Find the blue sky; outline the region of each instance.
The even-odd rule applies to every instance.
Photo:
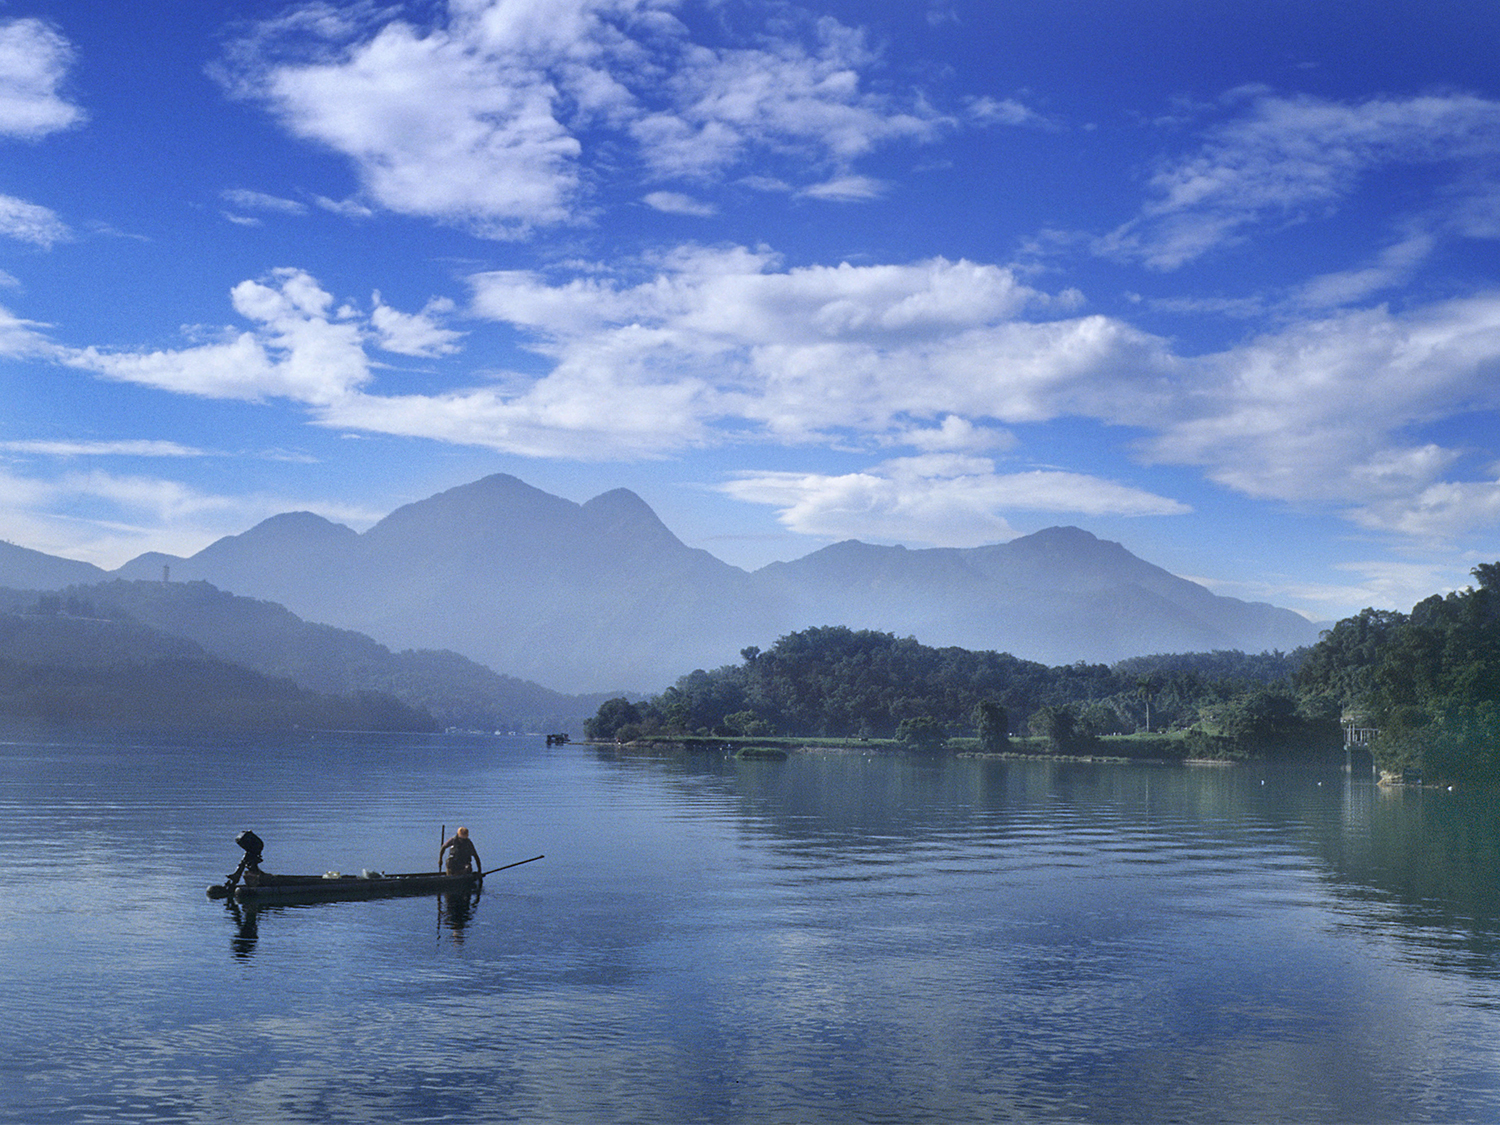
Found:
[[[639,493],[685,541],[749,569],[843,540],[968,547],[1074,523],[1224,594],[1275,602],[1325,620],[1467,584],[1470,566],[1500,558],[1500,12],[1494,2],[1256,3],[952,0],[801,4],[627,0],[428,0],[406,3],[0,2],[0,539],[111,568],[148,549],[187,554],[283,510],[310,509],[361,530],[400,504],[500,471],[579,502],[621,485]]]

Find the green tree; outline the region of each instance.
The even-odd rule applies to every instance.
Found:
[[[1151,706],[1154,698],[1161,687],[1161,677],[1155,674],[1147,674],[1139,677],[1136,682],[1137,693],[1144,700],[1145,708],[1145,731],[1149,734],[1152,728],[1151,715]]]
[[[1077,715],[1071,706],[1047,704],[1037,709],[1032,718],[1030,726],[1033,733],[1047,741],[1049,752],[1057,754],[1075,753],[1086,744],[1087,740],[1079,729]]]
[[[1105,735],[1130,733],[1114,707],[1102,702],[1091,702],[1084,706],[1079,713],[1079,726],[1081,731],[1093,738]]]
[[[948,735],[946,729],[942,723],[930,716],[924,715],[903,719],[899,725],[896,736],[898,741],[912,749],[923,752],[935,752],[945,747]]]
[[[972,717],[977,732],[980,749],[986,753],[1000,753],[1009,748],[1009,716],[1005,707],[992,699],[984,699],[975,705]]]
[[[616,697],[602,703],[595,715],[585,720],[584,727],[586,737],[591,740],[598,741],[614,739],[618,737],[620,729],[628,724],[639,727],[643,719],[640,709],[624,697]]]
[[[715,728],[715,734],[722,730],[725,736],[760,737],[769,737],[775,735],[775,728],[771,723],[759,717],[751,709],[725,715],[721,728]]]

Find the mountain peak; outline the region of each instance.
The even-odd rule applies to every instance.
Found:
[[[504,535],[507,530],[543,527],[576,516],[578,505],[534,487],[509,474],[493,474],[479,480],[460,485],[396,509],[368,530],[363,537],[370,543],[406,538],[419,540],[426,536],[433,543],[453,539],[485,540]]]
[[[280,603],[300,616],[364,633],[393,648],[451,649],[511,674],[576,690],[661,684],[695,667],[715,667],[749,644],[768,644],[779,634],[815,625],[839,624],[918,637],[923,643],[1002,651],[1044,662],[1105,661],[1151,652],[1290,649],[1315,639],[1317,629],[1289,612],[1220,597],[1076,526],[1055,526],[1003,543],[970,548],[920,549],[847,540],[749,574],[679,540],[643,498],[627,488],[611,489],[579,505],[502,472],[399,507],[362,535],[309,512],[285,512],[183,560],[143,555],[130,575],[159,580],[168,564],[173,583],[203,579],[224,590]],[[7,552],[0,548],[0,577],[6,572]],[[13,573],[22,558],[8,551]]]
[[[602,535],[613,537],[627,536],[638,539],[648,538],[681,546],[680,540],[669,530],[656,513],[640,496],[627,488],[618,488],[601,494],[581,505],[584,518]]]

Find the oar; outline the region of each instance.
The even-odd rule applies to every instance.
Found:
[[[545,858],[544,854],[512,863],[486,871],[480,873],[480,877],[495,873],[538,860]]]

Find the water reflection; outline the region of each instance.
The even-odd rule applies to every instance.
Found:
[[[465,930],[472,919],[480,898],[480,891],[460,893],[452,893],[441,896],[439,904],[439,914],[440,924],[451,931],[455,943],[462,944]]]
[[[226,908],[234,923],[236,932],[231,941],[232,956],[237,960],[248,960],[254,952],[258,939],[258,917],[261,908],[253,905],[243,906],[229,898],[226,903]]]
[[[768,764],[708,756],[627,760],[543,748],[466,744],[458,782],[424,744],[351,745],[344,754],[259,750],[280,784],[225,794],[221,777],[244,762],[239,747],[68,754],[34,747],[0,757],[0,1058],[15,1081],[0,1084],[0,1125],[74,1121],[148,1122],[473,1120],[581,1125],[604,1121],[942,1125],[962,1121],[1500,1121],[1497,858],[1500,815],[1480,794],[1386,793],[1333,772],[815,756]],[[224,868],[202,848],[254,823],[289,866],[419,866],[458,802],[491,851],[545,850],[549,861],[488,880],[489,906],[463,896],[249,907],[203,900],[203,885]],[[56,874],[82,847],[86,862],[66,881]]]
[[[351,907],[370,907],[375,900],[360,902],[242,903],[228,898],[223,905],[234,930],[230,942],[231,956],[235,961],[248,962],[255,953],[260,939],[261,918],[278,918],[285,915],[293,915],[288,921],[313,920],[320,912],[328,918]],[[481,889],[467,892],[431,896],[436,905],[439,934],[446,932],[456,944],[463,944],[466,930],[474,922],[482,895]],[[424,901],[424,896],[409,896],[408,901]]]
[[[1344,907],[1340,923],[1403,946],[1406,957],[1485,979],[1500,979],[1500,792],[1382,788],[1360,772],[1259,763],[1232,767],[1126,766],[1059,761],[948,760],[851,753],[794,755],[787,763],[740,762],[724,754],[614,759],[618,768],[651,771],[676,789],[683,816],[730,815],[743,833],[770,844],[788,873],[815,872],[823,882],[878,883],[889,891],[905,876],[920,876],[935,862],[950,873],[1004,871],[1023,882],[1081,865],[1124,863],[1170,878],[1211,858],[1224,879],[1263,906],[1275,905],[1256,887],[1306,867]],[[1210,916],[1230,902],[1221,885],[1197,907]]]

